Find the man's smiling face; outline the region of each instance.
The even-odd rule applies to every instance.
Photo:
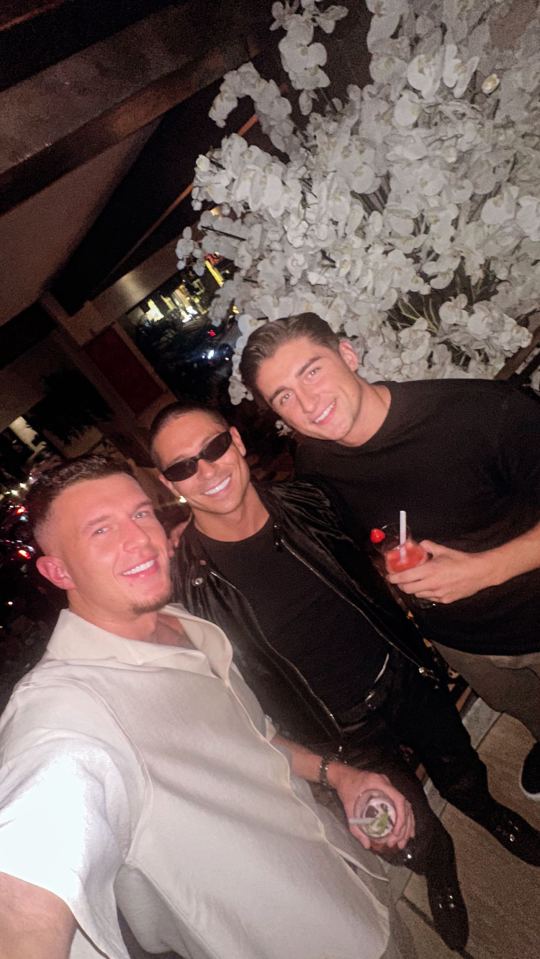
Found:
[[[340,342],[337,352],[305,336],[298,336],[279,346],[274,355],[262,361],[257,374],[256,385],[263,398],[282,420],[303,435],[320,439],[333,440],[346,445],[356,443],[355,435],[358,431],[362,404],[363,382],[356,373],[358,359],[351,345],[345,341]]]
[[[145,493],[131,476],[121,473],[102,478],[85,480],[68,486],[55,500],[43,531],[43,544],[46,556],[37,561],[45,576],[53,570],[55,584],[67,590],[73,610],[97,625],[116,624],[130,620],[144,612],[158,609],[168,601],[170,594],[169,566],[166,535]]]
[[[234,427],[230,427],[232,442],[223,455],[213,462],[199,459],[195,473],[185,480],[174,482],[163,480],[173,492],[184,497],[195,513],[200,512],[224,515],[236,511],[243,501],[250,483],[249,468],[245,460],[246,451],[238,432]],[[154,439],[153,447],[154,453],[162,469],[199,454],[214,438],[223,432],[224,426],[205,411],[194,410],[169,420]]]

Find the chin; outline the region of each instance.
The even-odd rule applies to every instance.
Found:
[[[147,601],[134,604],[132,608],[133,613],[137,615],[158,611],[172,600],[172,587],[169,586],[161,595],[152,599],[148,599]]]

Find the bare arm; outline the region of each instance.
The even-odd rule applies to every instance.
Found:
[[[448,548],[424,539],[421,544],[432,555],[432,559],[418,567],[388,576],[388,580],[406,593],[445,604],[473,595],[483,589],[501,584],[516,576],[540,567],[540,522],[525,533],[496,548],[476,553],[468,553]]]
[[[343,805],[347,818],[353,818],[355,814],[354,809],[358,799],[362,793],[374,790],[385,792],[395,805],[397,817],[393,832],[383,840],[388,849],[396,847],[403,849],[409,840],[415,835],[414,818],[410,804],[400,792],[393,787],[388,777],[380,774],[356,769],[339,762],[331,762],[328,767],[327,775],[329,784],[335,789]],[[318,782],[321,756],[298,744],[277,735],[271,741],[287,749],[292,770],[295,775],[310,782]],[[372,848],[370,840],[357,826],[349,825],[350,831],[366,849]],[[377,847],[382,844],[378,840]]]
[[[0,959],[68,959],[76,925],[73,915],[67,906],[60,898],[44,889],[0,872]]]

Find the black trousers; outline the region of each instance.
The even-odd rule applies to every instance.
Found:
[[[410,802],[416,818],[416,837],[406,846],[405,856],[388,856],[390,861],[403,861],[415,871],[422,874],[443,870],[454,861],[453,843],[445,828],[429,806],[422,787],[414,768],[420,761],[443,797],[473,819],[481,818],[493,801],[489,793],[486,768],[471,745],[470,738],[445,686],[438,687],[430,680],[421,676],[413,665],[396,654],[392,654],[382,690],[367,715],[355,730],[347,733],[345,755],[351,765],[385,774]]]

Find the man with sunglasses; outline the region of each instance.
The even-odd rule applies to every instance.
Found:
[[[540,838],[520,817],[496,803],[488,792],[486,772],[443,685],[437,686],[431,677],[433,664],[415,627],[400,614],[373,573],[370,562],[342,532],[325,494],[307,483],[289,483],[263,490],[252,484],[240,434],[214,410],[174,403],[159,413],[151,429],[151,452],[165,484],[191,506],[192,519],[182,536],[173,566],[177,595],[190,611],[216,622],[230,637],[238,664],[269,715],[287,735],[322,753],[321,778],[323,784],[336,756],[386,774],[413,804],[417,832],[400,859],[427,878],[431,909],[437,930],[450,948],[461,948],[467,940],[467,918],[457,879],[452,840],[429,806],[413,768],[404,760],[400,746],[413,750],[444,797],[480,823],[486,811],[497,810],[511,816],[521,830],[514,852],[540,864]]]

